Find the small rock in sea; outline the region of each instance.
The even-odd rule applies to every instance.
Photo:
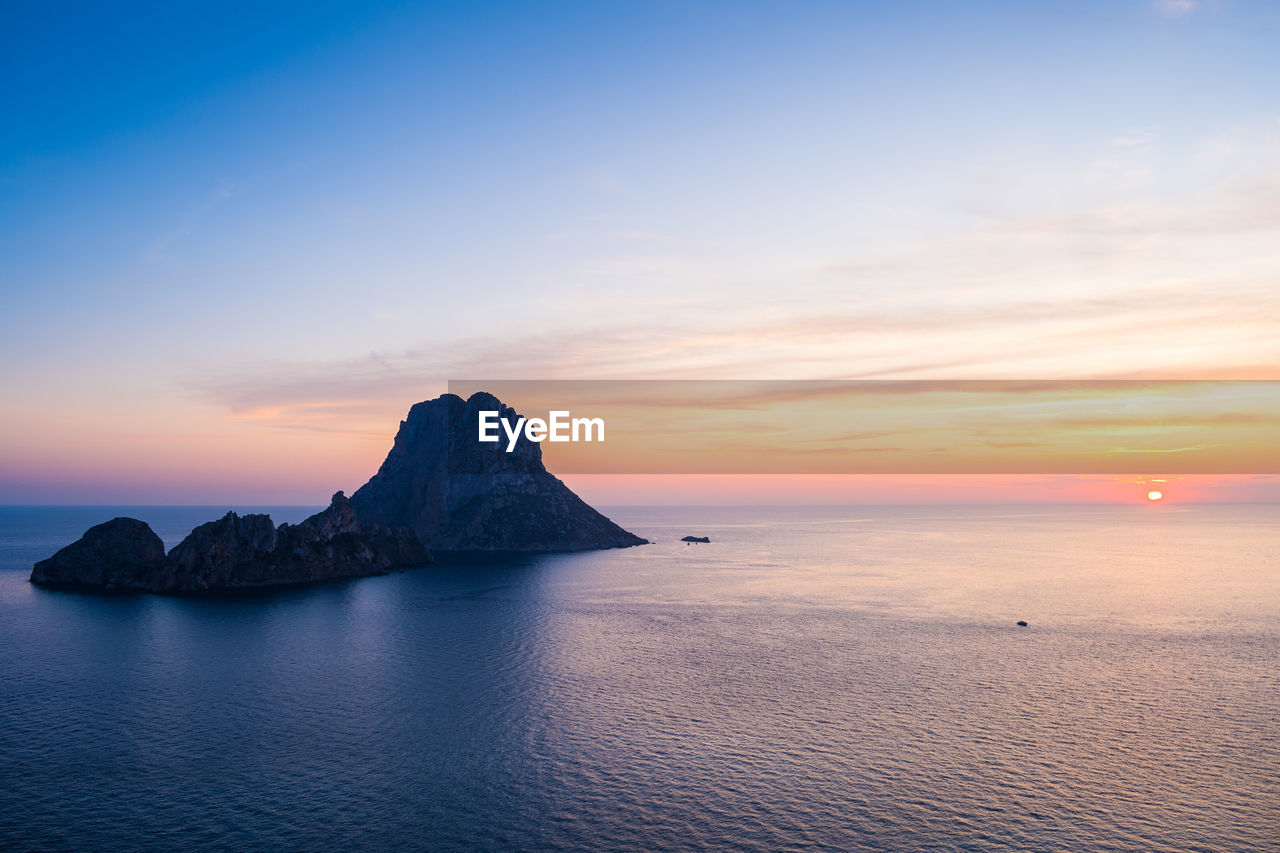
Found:
[[[688,543],[709,543],[710,541],[709,537],[684,536],[681,541]]]
[[[101,587],[145,587],[147,578],[164,569],[166,561],[164,543],[144,521],[126,517],[118,517],[90,528],[78,541],[63,548],[51,557],[35,564],[30,580],[37,584],[94,586]]]
[[[1027,627],[1028,625],[1029,624],[1025,621],[1020,620],[1016,624],[1020,627]]]

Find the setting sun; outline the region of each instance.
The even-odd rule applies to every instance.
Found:
[[[1162,492],[1158,490],[1152,490],[1147,493],[1147,499],[1153,502],[1162,500],[1164,496]]]

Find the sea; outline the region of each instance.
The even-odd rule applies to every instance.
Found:
[[[1260,851],[1280,849],[1280,513],[1278,505],[1145,506],[615,507],[604,511],[654,544],[629,549],[431,566],[373,578],[210,599],[49,591],[28,584],[30,567],[99,522],[121,514],[147,520],[168,545],[230,507],[0,507],[0,848],[9,851],[801,851]],[[269,507],[275,521],[298,521],[317,507]],[[683,544],[683,535],[709,536],[710,544]]]

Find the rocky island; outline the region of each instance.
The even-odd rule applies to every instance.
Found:
[[[644,540],[626,531],[589,506],[543,466],[540,443],[519,442],[510,453],[499,445],[477,442],[479,412],[497,410],[502,419],[514,424],[521,416],[489,393],[476,393],[465,401],[451,394],[413,406],[399,428],[393,446],[378,472],[350,498],[358,514],[397,528],[410,529],[432,552],[523,552],[588,550],[646,544]]]
[[[414,405],[400,425],[391,450],[376,474],[349,498],[339,490],[327,508],[296,525],[275,525],[267,515],[228,513],[220,519],[201,525],[166,554],[161,539],[143,521],[120,517],[91,528],[80,539],[34,565],[30,580],[35,584],[105,589],[130,589],[161,593],[193,593],[295,584],[379,574],[433,562],[433,555],[551,552],[625,547],[647,543],[591,508],[543,466],[540,444],[527,441],[512,453],[477,440],[479,411],[496,411],[514,423],[520,416],[490,394],[478,393],[465,401],[451,393]]]

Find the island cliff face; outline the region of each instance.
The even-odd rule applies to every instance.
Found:
[[[360,517],[374,519],[391,528],[409,528],[425,546],[435,552],[523,552],[588,550],[646,544],[644,540],[626,531],[588,505],[543,467],[540,443],[521,440],[510,453],[505,442],[481,443],[477,437],[480,411],[495,411],[514,426],[519,415],[489,393],[476,393],[466,400],[451,394],[413,406],[396,435],[394,445],[378,472],[350,498]]]
[[[451,394],[413,406],[379,472],[349,499],[336,492],[329,507],[296,525],[275,525],[267,515],[232,513],[198,527],[166,555],[161,539],[142,521],[120,517],[91,528],[82,538],[35,565],[30,580],[36,584],[173,593],[191,593],[285,585],[380,574],[432,562],[432,552],[541,552],[623,547],[645,543],[588,506],[542,465],[540,444],[525,441],[509,454],[501,443],[483,444],[477,440],[478,411],[494,409],[513,422],[519,416],[492,396],[480,393],[465,401]]]

